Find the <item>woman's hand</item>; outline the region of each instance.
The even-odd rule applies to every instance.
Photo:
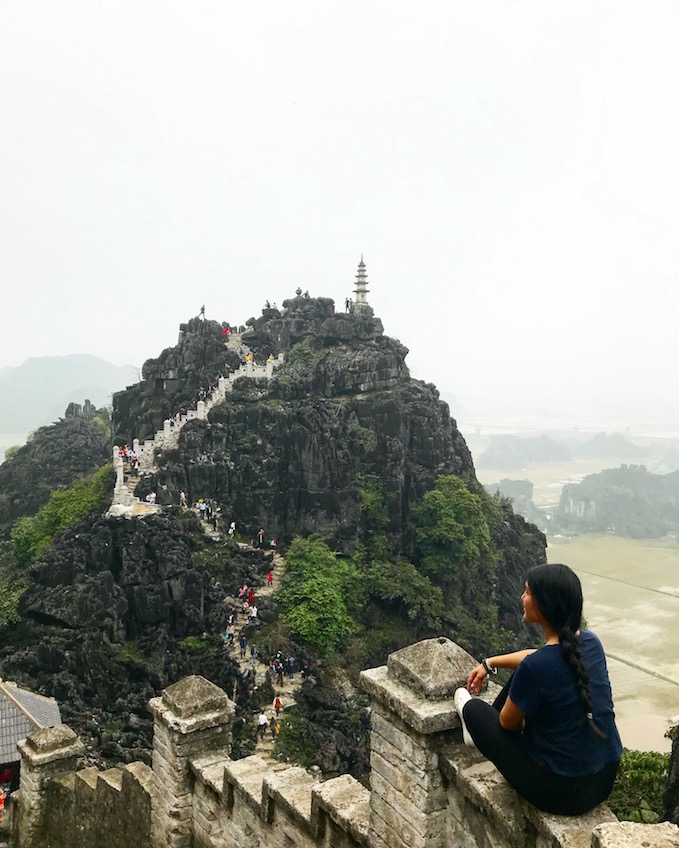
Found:
[[[481,663],[473,669],[468,678],[467,685],[467,690],[473,694],[479,694],[483,682],[487,675],[487,671]]]

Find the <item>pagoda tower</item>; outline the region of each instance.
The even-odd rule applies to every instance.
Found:
[[[367,299],[367,294],[369,290],[367,287],[367,279],[366,266],[363,260],[363,255],[361,255],[361,259],[358,267],[358,271],[356,276],[355,293],[355,299],[354,310],[359,311],[366,308],[370,308]]]

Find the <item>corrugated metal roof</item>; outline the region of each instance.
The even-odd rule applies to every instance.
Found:
[[[9,692],[25,711],[29,713],[41,727],[50,727],[61,723],[61,717],[58,704],[55,699],[46,697],[18,687],[14,684],[5,682],[0,685],[0,691],[4,685]]]
[[[19,761],[20,757],[16,744],[37,728],[53,726],[61,723],[60,711],[56,701],[20,688],[14,684],[0,681],[0,763],[7,763]]]

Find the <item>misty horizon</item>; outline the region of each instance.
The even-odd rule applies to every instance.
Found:
[[[16,366],[29,357],[87,353],[117,364],[140,364],[176,341],[177,328],[205,304],[208,317],[240,324],[259,313],[266,299],[280,303],[299,286],[341,305],[352,292],[358,259],[365,254],[372,305],[386,330],[411,350],[407,361],[414,376],[456,396],[464,408],[554,415],[645,416],[658,421],[679,419],[679,403],[667,379],[676,366],[675,324],[678,266],[679,119],[670,107],[678,65],[679,8],[663,0],[646,9],[630,3],[567,4],[430,2],[415,14],[405,3],[301,3],[291,10],[210,3],[192,11],[177,2],[141,7],[123,1],[110,10],[70,1],[56,7],[34,1],[0,11],[0,105],[3,111],[0,273],[4,316],[0,366]]]

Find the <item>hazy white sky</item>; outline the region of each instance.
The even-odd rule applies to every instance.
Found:
[[[473,0],[466,2],[229,2],[23,2],[0,5],[0,283],[2,310],[0,366],[17,365],[30,356],[88,351],[114,362],[138,364],[176,341],[177,325],[206,306],[208,317],[239,323],[259,312],[266,297],[280,302],[298,286],[344,303],[363,251],[372,288],[370,300],[389,333],[408,345],[413,373],[457,395],[466,406],[622,412],[641,405],[658,416],[679,415],[675,389],[679,268],[679,123],[676,88],[679,77],[679,5],[676,1],[567,3]]]

